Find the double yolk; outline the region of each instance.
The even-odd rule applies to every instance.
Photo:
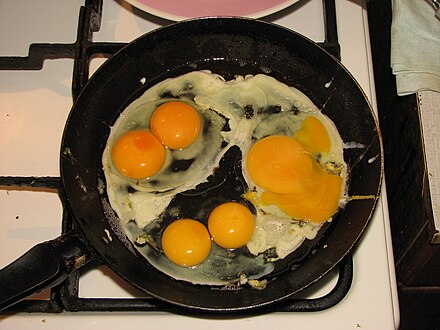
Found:
[[[182,102],[174,101],[161,104],[154,112],[150,120],[150,131],[146,130],[135,130],[129,131],[118,138],[112,148],[111,154],[113,163],[117,170],[126,177],[132,179],[144,179],[153,176],[159,172],[165,162],[166,156],[166,148],[173,149],[180,149],[187,148],[196,141],[201,131],[202,123],[199,113],[191,106]]]
[[[329,153],[331,142],[325,127],[317,118],[310,116],[303,121],[301,129],[297,131],[293,137],[277,135],[266,137],[255,143],[250,150],[247,157],[247,169],[250,176],[256,185],[264,189],[260,201],[262,205],[275,205],[285,213],[295,219],[320,223],[329,219],[336,211],[338,207],[343,185],[342,178],[338,175],[332,175],[323,170],[313,157],[320,153]]]
[[[233,202],[227,202],[216,207],[210,214],[208,220],[208,229],[199,221],[192,219],[180,219],[173,222],[167,226],[162,236],[162,247],[165,254],[171,261],[178,265],[186,267],[192,267],[204,261],[208,256],[211,250],[211,238],[218,246],[228,249],[233,249],[238,248],[246,244],[250,239],[254,230],[254,217],[250,210],[245,206],[239,203]]]

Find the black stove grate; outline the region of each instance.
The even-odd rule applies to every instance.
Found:
[[[74,101],[89,79],[89,65],[92,58],[97,55],[109,57],[123,47],[126,43],[106,42],[93,42],[93,33],[99,31],[100,27],[103,4],[103,0],[85,0],[85,4],[80,8],[77,33],[77,40],[73,43],[35,43],[30,45],[28,56],[24,57],[16,57],[12,56],[0,57],[0,70],[41,70],[46,59],[54,59],[69,58],[74,60],[72,88],[72,96]],[[50,290],[50,300],[25,300],[9,308],[6,312],[32,312],[55,313],[66,311],[168,311],[180,313],[178,308],[149,297],[124,299],[120,298],[79,298],[79,283],[81,272],[73,273],[64,283]],[[280,311],[285,312],[296,312],[317,311],[327,309],[337,304],[343,299],[350,289],[353,277],[353,259],[350,255],[339,264],[338,280],[331,291],[322,297],[309,299],[293,298],[285,300],[281,303],[265,308],[264,312]],[[60,177],[14,177],[0,176],[0,188],[11,190],[53,191],[58,194],[62,203],[63,208],[62,231],[66,232],[72,229],[75,225],[68,210]],[[325,40],[319,44],[325,49],[336,57],[340,59],[340,47],[338,42],[335,5],[335,0],[322,0],[324,10]]]

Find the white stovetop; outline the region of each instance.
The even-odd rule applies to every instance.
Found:
[[[376,212],[368,229],[354,253],[354,277],[352,287],[344,300],[334,307],[324,311],[309,313],[275,313],[252,317],[211,319],[162,313],[81,313],[0,315],[0,329],[119,329],[127,326],[168,329],[264,329],[268,328],[329,329],[393,329],[398,327],[399,316],[385,187]],[[0,176],[59,176],[59,150],[63,127],[72,104],[70,87],[73,60],[46,61],[42,71],[0,71]],[[3,0],[0,4],[0,56],[15,55],[26,56],[30,42],[71,42],[75,41],[78,11],[83,1],[34,0],[23,1]],[[57,194],[14,190],[0,190],[0,267],[5,266],[37,243],[57,237],[60,233],[60,219],[61,207]],[[358,81],[375,108],[374,84],[365,5],[361,0],[337,1],[338,29],[343,62]],[[94,37],[94,41],[130,41],[142,34],[167,22],[133,9],[121,0],[104,1],[102,28]],[[268,20],[291,28],[316,41],[324,40],[321,0],[302,1],[279,14],[270,16]],[[130,297],[140,295],[105,268],[89,271],[80,281],[80,296],[85,297]],[[322,296],[332,289],[337,277],[332,273],[326,281],[305,294],[309,297]],[[96,69],[104,60],[97,59],[92,62],[92,69]],[[38,296],[47,298],[47,291]]]

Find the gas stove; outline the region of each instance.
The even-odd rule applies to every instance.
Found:
[[[0,234],[1,240],[0,267],[4,267],[39,242],[55,238],[73,226],[64,202],[59,173],[59,152],[63,128],[73,102],[91,75],[106,59],[132,40],[149,31],[173,22],[143,12],[123,1],[22,1],[18,2],[2,1],[0,13],[0,70],[0,151],[2,155],[0,165]],[[144,325],[168,329],[177,326],[214,329],[229,328],[255,329],[294,324],[301,328],[355,328],[388,329],[398,327],[399,318],[385,186],[373,218],[363,238],[350,256],[318,283],[279,306],[256,314],[243,315],[203,316],[191,315],[188,311],[171,308],[131,287],[104,265],[94,264],[72,276],[63,284],[51,290],[47,290],[16,305],[0,314],[0,320],[5,328],[74,328],[91,326],[111,329],[126,325]],[[364,1],[331,1],[311,0],[298,2],[276,13],[261,19],[287,27],[314,40],[342,61],[362,87],[375,110],[374,80],[370,52],[366,7]]]

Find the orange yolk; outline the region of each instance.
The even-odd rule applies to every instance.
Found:
[[[125,176],[132,179],[141,179],[151,177],[159,171],[164,163],[165,159],[165,149],[158,139],[149,132],[140,130],[133,130],[122,135],[113,145],[111,155],[114,166]]]
[[[296,131],[294,136],[297,141],[301,143],[304,147],[306,151],[313,155],[322,152],[329,153],[331,146],[331,142],[327,131],[325,127],[319,119],[313,116],[310,116],[303,120],[302,125],[300,130]]]
[[[250,210],[244,205],[234,202],[229,202],[217,206],[210,214],[208,220],[208,229],[215,243],[224,248],[231,249],[238,248],[246,244],[250,239],[255,229],[254,217]]]
[[[307,135],[314,130],[305,130],[299,136],[312,144],[305,147],[295,138],[283,136],[271,136],[261,139],[252,146],[247,156],[247,167],[249,175],[256,184],[265,190],[261,195],[261,205],[275,205],[294,219],[319,223],[327,220],[336,212],[342,191],[343,181],[340,176],[328,174],[320,166],[310,155],[312,149],[321,153],[327,144],[321,144],[322,140],[317,137],[317,145],[313,145],[315,138]],[[310,122],[303,127],[310,127]]]
[[[171,149],[182,149],[187,147],[194,143],[199,135],[201,130],[201,119],[199,113],[191,106],[185,103],[176,101],[161,104],[154,112],[150,120],[150,128],[153,134],[167,147]]]
[[[262,139],[253,145],[248,154],[247,159],[247,168],[248,172],[255,184],[266,190],[278,193],[293,193],[302,187],[297,185],[301,180],[301,178],[309,176],[312,171],[312,159],[306,153],[302,145],[296,140],[290,137],[278,135],[273,135]]]
[[[201,223],[192,219],[181,219],[173,222],[166,228],[162,236],[162,247],[165,254],[172,262],[180,266],[191,267],[203,262],[209,255],[211,248],[211,239],[207,228]]]
[[[326,221],[335,213],[338,207],[340,198],[342,191],[342,177],[335,175],[330,175],[324,171],[316,164],[313,175],[313,179],[305,178],[302,183],[304,188],[302,193],[284,194],[279,194],[268,191],[263,192],[261,198],[262,205],[276,205],[284,212],[293,218],[303,220],[308,220],[312,222],[319,223]]]

